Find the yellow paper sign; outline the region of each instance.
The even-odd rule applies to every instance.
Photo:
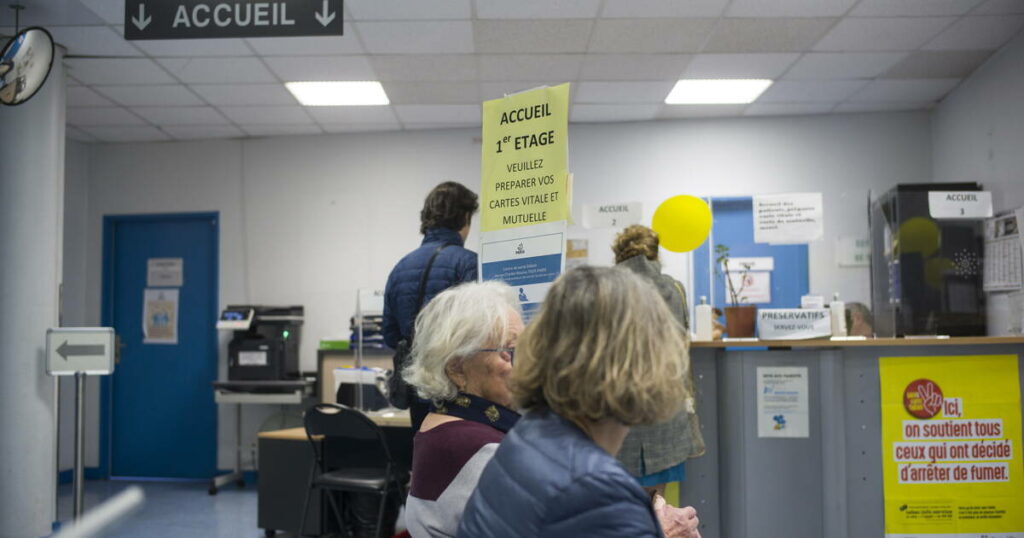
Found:
[[[1017,355],[944,357],[896,357],[879,359],[882,421],[881,427],[886,537],[900,537],[937,535],[979,538],[983,536],[1020,536],[1024,531],[1024,480],[1021,453],[1021,408]]]
[[[568,220],[569,206],[567,179],[567,148],[569,83],[557,86],[540,88],[489,101],[483,103],[482,131],[481,190],[481,231],[486,232],[530,225]]]

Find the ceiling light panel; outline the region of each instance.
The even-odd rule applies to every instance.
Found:
[[[753,102],[773,83],[769,79],[692,79],[690,80],[679,80],[665,99],[665,104],[744,104]]]
[[[389,100],[380,83],[376,81],[302,81],[298,82],[286,82],[285,86],[303,106],[356,106],[385,105],[389,104]]]

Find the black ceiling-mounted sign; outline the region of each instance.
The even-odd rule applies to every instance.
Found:
[[[198,0],[125,0],[125,40],[273,37],[343,35],[342,0],[283,0],[263,1],[241,0],[228,1]]]

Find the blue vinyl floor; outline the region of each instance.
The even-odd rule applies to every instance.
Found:
[[[255,484],[247,484],[243,490],[232,485],[224,486],[216,496],[207,495],[208,481],[176,482],[87,481],[85,488],[85,511],[131,486],[138,485],[144,490],[145,504],[121,523],[102,535],[106,537],[150,537],[154,538],[173,537],[264,537],[263,531],[257,527],[257,493]],[[59,488],[58,518],[64,523],[71,519],[73,504],[71,484],[63,484]],[[277,536],[287,536],[281,532]]]

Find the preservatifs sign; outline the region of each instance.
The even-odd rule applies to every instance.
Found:
[[[1024,469],[1020,452],[1021,425],[1018,359],[1017,355],[990,355],[986,356],[896,357],[879,359],[882,420],[882,443],[885,525],[887,538],[903,538],[935,536],[1020,538],[1024,537]]]
[[[481,204],[481,231],[486,232],[521,226],[568,220],[569,210],[567,164],[568,102],[569,84],[563,84],[555,87],[544,87],[484,102],[482,119]]]

